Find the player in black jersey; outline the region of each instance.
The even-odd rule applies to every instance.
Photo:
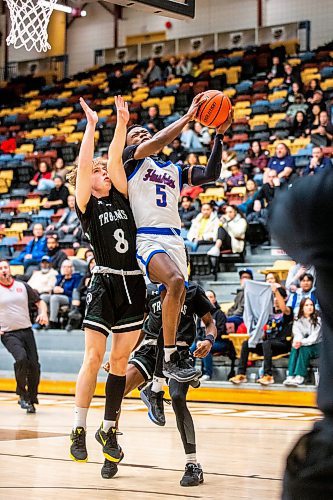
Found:
[[[150,381],[156,373],[155,365],[161,370],[161,362],[157,362],[158,352],[162,353],[159,361],[163,361],[163,350],[158,349],[157,343],[160,338],[159,332],[162,324],[161,299],[156,285],[148,285],[146,308],[149,315],[144,324],[142,335],[144,339],[143,344],[135,353],[134,357],[130,360],[126,375],[126,382],[125,395]],[[201,317],[206,329],[206,338],[198,346],[193,356],[200,358],[205,357],[210,351],[216,336],[216,328],[211,313],[214,309],[201,286],[190,280],[184,304],[182,308],[180,322],[177,334],[177,347],[183,364],[192,366],[194,362],[189,350],[196,336],[196,316]],[[186,463],[185,472],[180,482],[181,486],[196,486],[203,482],[203,472],[201,466],[197,463],[194,424],[186,402],[186,397],[190,385],[197,387],[195,381],[181,383],[173,379],[169,379],[169,391],[177,422],[177,426],[181,436],[186,456]],[[163,399],[164,393],[162,387],[154,388],[154,382],[141,391],[141,397],[147,406],[151,420],[158,425],[165,425],[163,406]],[[115,474],[116,466],[111,464],[109,471],[110,476]]]
[[[78,167],[73,170],[68,179],[75,186],[76,198],[76,209],[84,231],[92,246],[96,262],[87,294],[85,317],[83,323],[85,334],[85,357],[77,380],[75,402],[75,418],[72,435],[70,455],[75,461],[87,461],[86,436],[86,416],[95,390],[97,375],[104,357],[108,334],[113,333],[110,361],[111,370],[106,383],[106,400],[104,420],[95,437],[103,447],[103,454],[107,460],[116,463],[122,459],[123,453],[117,442],[115,424],[125,389],[126,371],[129,356],[137,342],[143,324],[146,288],[143,276],[138,267],[135,255],[135,244],[136,228],[128,200],[116,190],[111,180],[113,173],[113,166],[118,162],[122,162],[122,152],[125,141],[126,127],[129,116],[128,110],[123,100],[116,100],[117,112],[117,124],[114,137],[109,149],[109,158],[108,162],[100,158],[93,159],[94,151],[94,134],[98,118],[81,97],[80,102],[87,118],[87,125],[79,153]]]

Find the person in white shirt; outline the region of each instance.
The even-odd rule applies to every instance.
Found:
[[[202,242],[210,243],[215,243],[217,239],[220,222],[217,215],[213,210],[212,206],[208,203],[204,203],[201,208],[201,213],[196,216],[192,221],[191,226],[188,232],[187,237],[186,246],[190,247],[192,251],[196,251],[201,241]]]
[[[42,258],[40,266],[40,270],[34,271],[31,277],[28,282],[29,285],[40,294],[45,293],[51,293],[56,283],[56,278],[58,274],[56,270],[52,268],[51,258],[45,254]]]

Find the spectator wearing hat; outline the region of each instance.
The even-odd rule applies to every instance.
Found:
[[[47,255],[50,257],[52,266],[55,269],[59,272],[63,261],[67,259],[67,256],[65,252],[60,249],[58,235],[56,234],[49,234],[47,237]]]
[[[245,268],[240,270],[239,269],[240,284],[240,288],[237,290],[233,306],[231,306],[227,312],[227,322],[233,323],[235,327],[235,332],[239,326],[243,323],[244,306],[244,284],[247,279],[253,280],[253,271],[249,268]]]
[[[54,287],[56,283],[57,271],[52,268],[52,264],[51,259],[48,255],[44,255],[41,260],[40,266],[40,270],[35,270],[32,275],[28,282],[29,285],[40,294],[46,293],[50,293]]]
[[[330,158],[324,156],[323,148],[320,146],[314,146],[312,150],[312,156],[309,165],[304,169],[302,174],[303,176],[314,175],[324,171],[332,168],[332,162]]]
[[[51,208],[57,209],[60,208],[67,208],[67,201],[69,194],[68,188],[64,184],[64,179],[60,176],[54,176],[54,182],[55,186],[51,190],[46,202],[44,204],[44,208],[48,209]]]
[[[289,148],[282,142],[277,144],[275,151],[275,156],[271,157],[268,164],[268,168],[276,171],[278,178],[282,181],[289,179],[293,172],[295,168],[295,164],[294,159],[290,152]]]
[[[314,145],[327,147],[331,146],[333,138],[333,125],[329,122],[328,115],[326,110],[320,112],[319,119],[319,127],[311,129],[311,141]]]
[[[33,227],[33,239],[28,243],[23,251],[19,255],[19,256],[11,260],[10,265],[23,265],[27,277],[30,277],[34,269],[37,269],[43,255],[45,255],[47,250],[46,245],[46,239],[44,235],[44,229],[41,223],[36,223]]]
[[[231,250],[232,253],[241,253],[244,251],[245,243],[245,235],[247,227],[247,223],[243,215],[239,212],[237,207],[235,206],[228,205],[225,210],[225,214],[220,217],[220,226],[218,229],[217,240],[215,244],[207,253],[209,255],[215,257],[219,257],[221,250]]]
[[[193,251],[196,251],[200,243],[203,242],[209,243],[210,242],[215,243],[217,238],[220,222],[217,216],[216,212],[214,212],[212,206],[208,203],[204,203],[201,208],[201,212],[192,220],[190,228],[187,235],[188,241],[185,242],[188,247]]]
[[[231,174],[226,181],[227,189],[227,191],[232,191],[230,190],[234,187],[240,187],[245,186],[245,179],[244,174],[241,170],[239,165],[237,161],[235,164],[234,164],[229,167]]]
[[[178,211],[179,211],[179,215],[181,220],[181,226],[183,230],[183,232],[187,232],[190,229],[192,221],[198,214],[199,213],[198,211],[193,204],[193,199],[189,196],[183,196],[181,199],[181,204]]]

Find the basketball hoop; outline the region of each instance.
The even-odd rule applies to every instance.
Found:
[[[11,25],[11,29],[6,41],[8,45],[12,45],[17,49],[24,47],[30,52],[33,48],[38,52],[45,52],[51,48],[48,42],[48,36],[47,29],[50,17],[52,13],[57,0],[48,0],[47,2],[43,0],[5,0],[8,6],[10,13]]]

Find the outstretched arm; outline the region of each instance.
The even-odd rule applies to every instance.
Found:
[[[79,155],[77,176],[75,194],[76,198],[76,202],[81,212],[85,213],[87,205],[91,196],[92,180],[91,182],[94,151],[94,137],[96,125],[98,121],[97,113],[92,110],[84,100],[83,98],[80,98],[80,103],[85,113],[87,120],[87,124],[81,145]]]
[[[194,119],[196,115],[202,96],[202,92],[194,98],[190,107],[186,114],[178,120],[168,126],[155,134],[151,139],[139,145],[136,149],[134,155],[134,159],[139,160],[158,153],[160,151],[167,145],[171,143],[174,139],[180,135],[185,125]]]
[[[109,148],[107,169],[112,183],[118,191],[127,196],[128,192],[126,175],[123,164],[122,155],[126,139],[126,128],[129,118],[128,106],[121,96],[116,96],[115,101],[117,112],[117,124],[113,138]]]

